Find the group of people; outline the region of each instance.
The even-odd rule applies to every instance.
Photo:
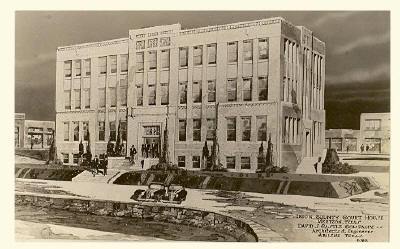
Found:
[[[365,151],[369,151],[370,147],[368,144],[365,146],[364,145],[363,143],[360,147],[360,150],[362,154],[364,151],[365,148]]]
[[[142,157],[145,158],[158,158],[159,156],[159,145],[153,141],[151,144],[147,143],[142,144],[141,151]]]
[[[115,144],[110,141],[107,144],[107,155],[112,156],[125,156],[126,154],[126,148],[123,140],[121,144]]]
[[[93,175],[94,178],[96,174],[102,173],[104,177],[106,175],[107,175],[108,162],[108,158],[106,154],[102,154],[101,153],[100,158],[96,155],[89,165],[90,167],[90,169]]]

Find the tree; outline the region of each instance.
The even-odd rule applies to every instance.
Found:
[[[121,132],[120,134],[121,120],[118,125],[117,134],[115,149],[115,153],[118,157],[121,153]]]
[[[269,136],[267,149],[266,160],[266,168],[273,166],[273,145],[271,141],[271,133]]]
[[[168,125],[167,121],[168,121],[166,118],[166,123],[164,132],[164,136],[162,150],[161,154],[160,163],[169,163],[170,161],[169,162],[168,145]]]
[[[264,152],[263,142],[262,142],[259,148],[258,161],[259,159],[258,165],[261,165],[261,167],[257,169],[262,172],[265,171],[266,163]]]

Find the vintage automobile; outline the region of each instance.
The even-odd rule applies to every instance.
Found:
[[[148,189],[145,190],[141,189],[136,190],[131,197],[131,199],[139,201],[161,202],[168,203],[180,204],[182,201],[186,200],[187,191],[182,186],[178,185],[166,185],[163,183],[153,182],[149,184]]]

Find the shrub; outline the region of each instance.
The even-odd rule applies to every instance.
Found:
[[[339,163],[332,163],[326,164],[324,163],[322,167],[322,173],[327,174],[351,174],[359,172],[359,171],[355,169],[350,165],[347,163],[337,162]]]

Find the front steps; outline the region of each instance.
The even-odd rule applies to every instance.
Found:
[[[121,175],[127,171],[123,170],[109,169],[107,173],[104,177],[102,173],[101,173],[93,175],[92,173],[88,171],[84,171],[72,179],[73,182],[83,182],[100,183],[104,183],[111,184]]]

